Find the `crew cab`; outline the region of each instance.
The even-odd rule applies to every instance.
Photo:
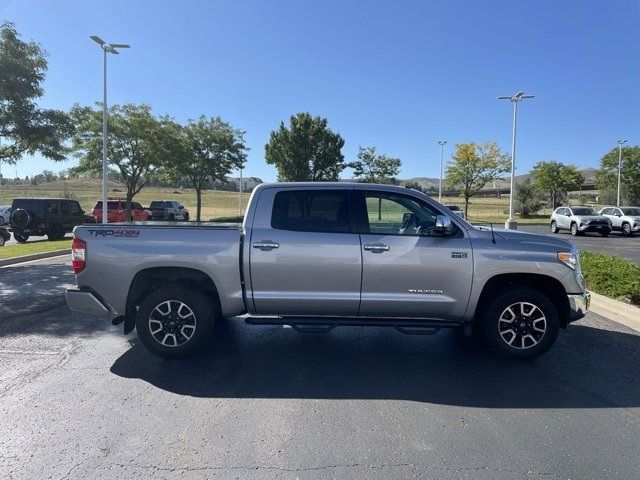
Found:
[[[126,199],[109,197],[108,200],[107,220],[109,223],[116,222],[126,222]],[[152,220],[152,216],[151,212],[143,207],[140,203],[131,201],[131,217],[133,221],[145,221]],[[98,200],[92,211],[92,215],[96,220],[98,222],[102,222],[103,201]]]
[[[135,329],[142,343],[153,353],[171,358],[194,354],[214,333],[214,323],[244,315],[246,324],[287,324],[302,332],[322,332],[338,326],[391,326],[404,333],[433,333],[444,327],[461,328],[466,336],[479,335],[497,354],[524,359],[534,358],[551,348],[560,330],[586,314],[591,296],[585,289],[577,250],[570,242],[545,236],[473,226],[421,192],[388,185],[325,183],[262,184],[253,191],[243,224],[177,223],[99,225],[76,227],[71,254],[77,287],[67,291],[67,303],[73,311],[110,316],[115,324],[123,323],[125,334]]]

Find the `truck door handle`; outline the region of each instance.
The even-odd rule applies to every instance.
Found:
[[[391,250],[389,245],[379,244],[366,244],[364,245],[363,246],[364,250],[369,251],[371,251],[375,253],[380,253]]]
[[[270,240],[263,240],[265,241],[255,242],[253,244],[253,248],[256,248],[265,251],[271,250],[277,248],[279,248],[279,244],[278,242],[274,242]]]

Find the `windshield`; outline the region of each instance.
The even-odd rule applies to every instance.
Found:
[[[150,204],[150,208],[166,208],[170,206],[169,203],[170,202],[158,201],[152,201]]]
[[[574,215],[587,215],[585,216],[592,215],[597,215],[597,214],[595,210],[589,207],[580,207],[578,208],[573,208],[572,210]]]
[[[638,216],[640,216],[640,208],[623,208],[622,211],[625,215]]]

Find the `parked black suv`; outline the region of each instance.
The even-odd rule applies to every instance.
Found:
[[[65,234],[72,231],[75,226],[87,223],[95,223],[95,219],[85,214],[77,201],[61,198],[25,198],[13,200],[10,222],[14,238],[17,242],[22,243],[26,242],[30,235],[40,236],[47,235],[50,240],[58,240],[64,238]]]

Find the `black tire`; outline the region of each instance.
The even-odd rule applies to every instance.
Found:
[[[170,214],[168,217],[168,221],[175,221],[175,216],[174,214]]]
[[[571,230],[571,235],[576,236],[578,236],[580,233],[578,229],[578,227],[576,223],[573,223],[572,222],[570,232]]]
[[[555,234],[558,233],[558,229],[556,221],[552,221],[550,227],[551,232]]]
[[[30,236],[26,234],[22,234],[14,232],[13,235],[16,242],[23,244],[27,242],[29,237]]]
[[[147,349],[159,356],[170,358],[186,357],[195,353],[211,338],[214,328],[215,310],[208,299],[201,291],[177,285],[172,285],[159,288],[146,297],[140,306],[136,315],[136,327],[138,336]],[[183,320],[172,313],[182,311]],[[162,329],[156,332],[152,331],[152,324]],[[178,304],[182,304],[188,307],[186,311]],[[190,328],[193,323],[193,332]],[[194,318],[191,320],[190,312]],[[185,339],[191,331],[189,338]],[[162,312],[167,312],[163,317]]]
[[[492,352],[500,356],[513,359],[529,360],[544,354],[556,341],[559,330],[559,317],[556,309],[547,297],[535,290],[524,287],[499,293],[484,313],[481,326],[485,341]],[[535,331],[534,327],[540,329],[544,328],[544,332]],[[520,322],[512,327],[513,321]],[[512,328],[513,335],[507,332]],[[511,318],[510,310],[515,316]]]
[[[65,234],[64,230],[62,226],[58,224],[54,225],[52,225],[49,229],[47,235],[49,241],[53,241],[60,240],[64,238]]]
[[[603,231],[599,233],[602,235],[600,236],[604,237],[608,237],[610,233],[610,231]]]
[[[5,240],[4,236],[0,235],[0,247],[3,247],[5,244]]]
[[[625,236],[631,236],[633,233],[631,229],[631,225],[628,223],[626,222],[622,224],[622,234]]]
[[[187,213],[185,214],[184,215],[184,221],[187,221],[188,223],[189,219],[189,214]]]

